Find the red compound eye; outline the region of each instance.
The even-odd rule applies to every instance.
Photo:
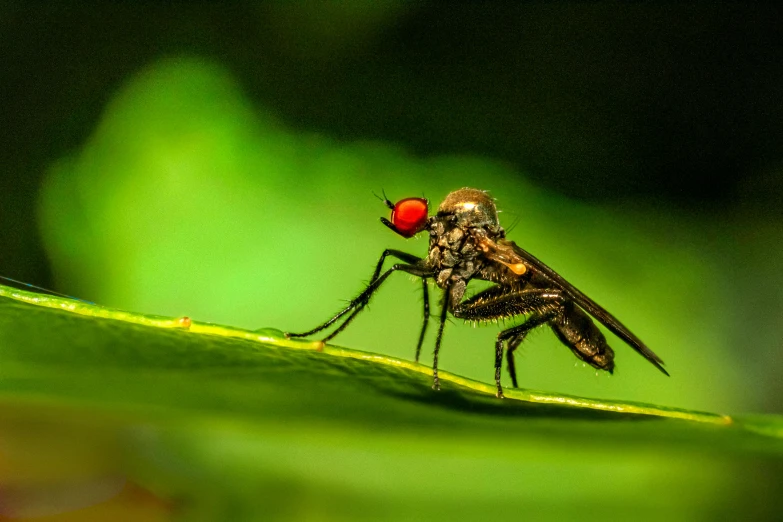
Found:
[[[395,231],[404,237],[408,238],[413,236],[422,230],[426,223],[428,216],[428,200],[421,198],[406,198],[395,204],[391,216],[391,221],[394,226]]]

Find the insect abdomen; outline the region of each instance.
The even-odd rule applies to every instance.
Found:
[[[564,307],[563,311],[551,324],[552,329],[561,341],[572,350],[577,357],[597,368],[612,372],[614,368],[614,352],[608,345],[604,336],[589,316],[573,303],[567,302]]]

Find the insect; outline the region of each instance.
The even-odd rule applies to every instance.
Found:
[[[323,341],[329,341],[346,328],[364,308],[386,279],[394,272],[405,272],[421,279],[424,296],[424,319],[416,349],[417,363],[429,321],[428,279],[433,279],[443,293],[433,360],[433,389],[439,389],[438,357],[447,316],[483,323],[525,315],[524,323],[501,330],[495,342],[495,378],[498,398],[502,398],[501,373],[504,349],[513,386],[518,387],[513,354],[533,328],[548,325],[559,339],[578,358],[595,368],[613,373],[614,367],[614,352],[590,316],[602,324],[668,376],[661,359],[616,318],[535,257],[505,237],[505,230],[500,226],[495,202],[484,191],[464,187],[447,195],[434,216],[428,216],[428,201],[423,198],[406,198],[394,204],[384,196],[383,201],[391,211],[391,221],[381,217],[382,223],[401,236],[409,238],[423,232],[430,234],[428,255],[423,258],[390,248],[383,252],[367,287],[342,310],[326,322],[307,332],[286,335],[290,337],[306,337],[326,329],[345,318]],[[493,282],[491,287],[466,298],[467,284],[473,279]],[[387,256],[402,261],[382,272]]]

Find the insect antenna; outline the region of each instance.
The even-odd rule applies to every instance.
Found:
[[[377,195],[375,192],[372,192],[373,195],[380,200],[390,209],[394,209],[394,205],[388,198],[385,193],[385,189],[382,189],[382,197]]]

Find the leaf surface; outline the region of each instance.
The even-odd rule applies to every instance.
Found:
[[[431,389],[431,368],[377,354],[285,339],[279,331],[268,329],[253,332],[193,321],[140,315],[0,286],[0,443],[7,457],[0,466],[0,480],[7,500],[0,515],[26,514],[86,517],[93,511],[123,505],[117,512],[150,519],[221,520],[388,520],[462,520],[527,515],[537,519],[662,518],[682,519],[719,513],[762,518],[779,512],[783,471],[783,419],[773,416],[736,417],[618,401],[595,400],[527,390],[508,390],[504,401],[494,398],[494,386],[442,372],[440,393]],[[51,500],[43,509],[40,498]]]

